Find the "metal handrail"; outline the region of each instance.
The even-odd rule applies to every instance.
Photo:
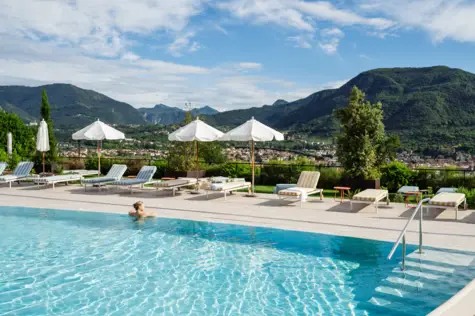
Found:
[[[402,240],[403,244],[403,250],[402,248],[403,256],[402,268],[404,271],[405,267],[406,245],[406,239],[405,241],[406,232],[410,224],[419,210],[422,212],[420,212],[419,235],[419,252],[422,253],[422,232],[423,212],[422,208],[424,203],[428,202],[432,198],[425,198],[420,201],[416,207],[414,211],[401,232],[399,236],[387,258],[389,260],[391,259]]]

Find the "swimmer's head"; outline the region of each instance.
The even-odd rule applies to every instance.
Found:
[[[136,211],[140,208],[144,207],[143,206],[143,202],[141,201],[137,201],[139,202],[134,203],[133,206]]]

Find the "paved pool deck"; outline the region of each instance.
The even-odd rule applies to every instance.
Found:
[[[312,197],[300,208],[300,204],[279,200],[275,195],[259,194],[255,197],[247,197],[242,193],[236,193],[224,199],[223,194],[210,194],[208,200],[203,190],[199,195],[192,194],[187,190],[178,191],[174,198],[169,191],[151,189],[137,190],[132,194],[124,190],[117,191],[113,188],[107,188],[100,191],[95,188],[90,188],[86,191],[79,185],[57,186],[54,190],[50,187],[38,187],[28,183],[22,183],[21,185],[15,184],[11,189],[4,185],[0,187],[0,206],[18,206],[87,211],[109,212],[125,214],[131,209],[134,202],[142,200],[148,210],[156,212],[159,217],[176,218],[278,228],[363,238],[394,242],[414,210],[399,203],[392,203],[388,206],[381,204],[377,215],[373,206],[365,204],[355,204],[352,212],[348,200],[343,203],[326,197],[323,201],[316,197]],[[475,210],[459,210],[459,219],[455,221],[455,214],[453,210],[432,209],[428,212],[424,212],[423,230],[424,234],[424,245],[475,252]],[[408,243],[418,244],[418,220],[414,220],[410,225],[407,236]]]

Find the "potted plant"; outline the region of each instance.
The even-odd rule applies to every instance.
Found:
[[[344,169],[343,185],[349,186],[353,189],[366,189],[371,188],[380,189],[380,184],[381,168],[389,161],[394,159],[396,150],[399,146],[399,139],[396,137],[390,137],[386,136],[383,121],[382,103],[372,103],[365,100],[365,94],[356,87],[351,90],[348,107],[336,109],[334,115],[340,121],[341,132],[337,137],[337,148],[336,152],[339,162]]]

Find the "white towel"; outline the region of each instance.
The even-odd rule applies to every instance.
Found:
[[[305,201],[308,197],[308,195],[305,189],[300,188],[296,187],[294,187],[286,189],[287,191],[298,192],[300,193],[300,199],[301,201]]]

